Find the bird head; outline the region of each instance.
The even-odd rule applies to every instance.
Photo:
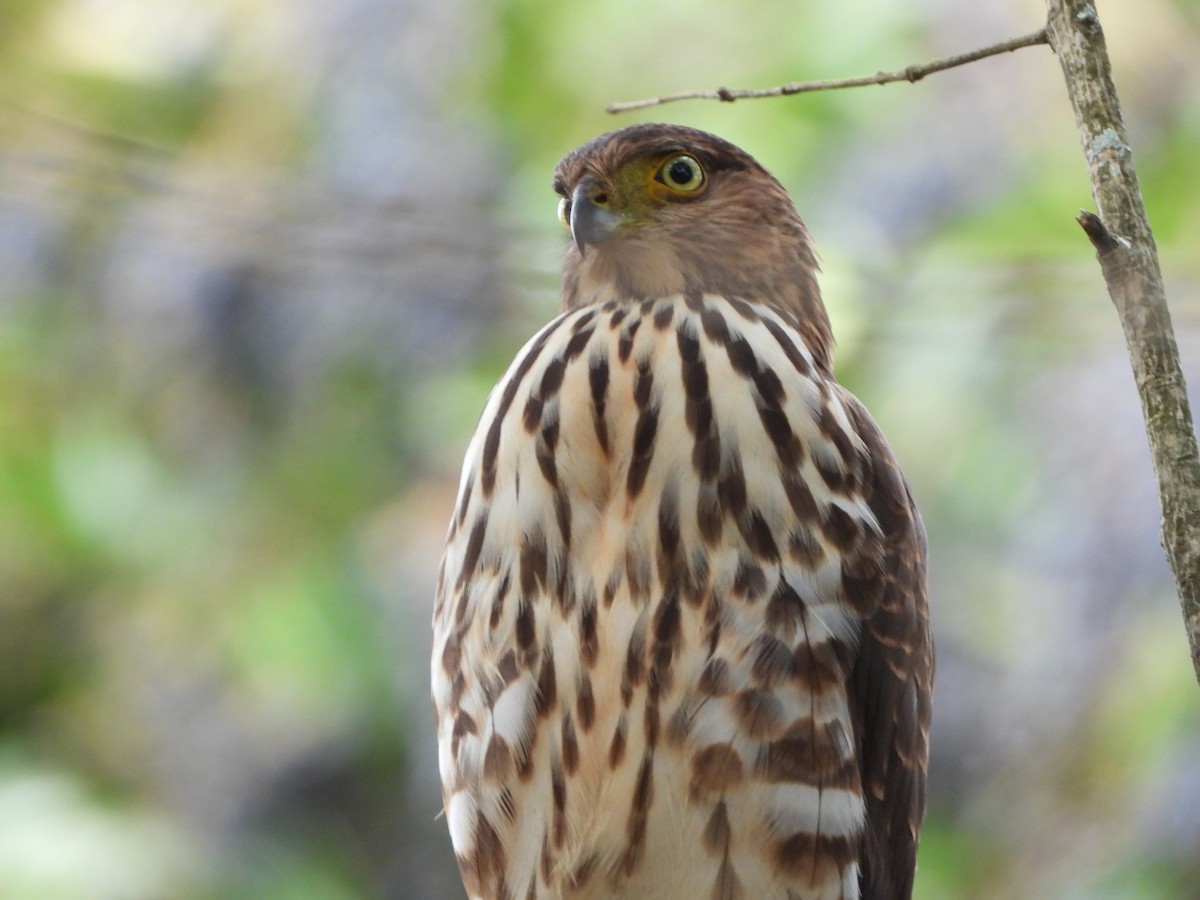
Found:
[[[642,154],[620,165],[611,173],[580,175],[568,196],[562,196],[559,205],[560,220],[569,230],[577,248],[583,256],[589,244],[596,245],[617,237],[624,237],[648,225],[668,225],[679,214],[673,207],[699,199],[708,187],[706,167],[694,156],[679,147],[672,149],[665,147],[657,152]]]
[[[565,309],[611,300],[632,301],[693,291],[721,294],[770,305],[794,319],[819,357],[827,357],[832,340],[816,280],[817,264],[806,229],[784,187],[748,154],[720,137],[679,125],[639,124],[600,135],[564,157],[555,170],[553,186],[559,197],[559,217],[572,238],[565,261],[562,299]]]

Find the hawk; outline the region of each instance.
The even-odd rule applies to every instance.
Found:
[[[569,230],[559,315],[530,339],[491,394],[467,452],[438,580],[431,668],[445,818],[470,898],[619,898],[658,899],[909,898],[923,813],[933,668],[926,593],[924,531],[904,478],[875,421],[832,374],[832,333],[815,278],[818,266],[806,229],[783,187],[747,153],[713,135],[677,125],[642,124],[603,134],[564,157],[554,174],[560,217]]]

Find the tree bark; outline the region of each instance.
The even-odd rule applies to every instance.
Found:
[[[1047,0],[1049,41],[1061,64],[1091,178],[1098,217],[1085,211],[1079,221],[1095,246],[1107,287],[1124,329],[1136,385],[1140,397],[1162,505],[1162,543],[1176,580],[1195,673],[1200,682],[1200,456],[1154,241],[1139,188],[1097,11],[1089,0]]]

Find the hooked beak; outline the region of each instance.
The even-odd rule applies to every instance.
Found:
[[[581,180],[573,192],[571,199],[570,228],[573,239],[582,256],[588,244],[597,244],[607,240],[615,235],[622,223],[622,217],[610,209],[611,193],[596,179],[589,176]]]

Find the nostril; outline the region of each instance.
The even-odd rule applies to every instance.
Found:
[[[593,203],[597,205],[605,205],[608,201],[608,195],[604,192],[599,192],[591,198]]]

